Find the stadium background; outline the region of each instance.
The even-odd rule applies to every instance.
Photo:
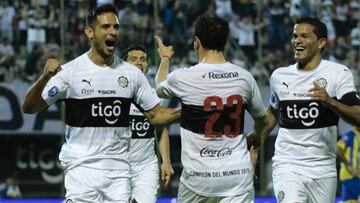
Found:
[[[121,27],[121,34],[118,46],[118,55],[126,47],[136,43],[145,45],[148,50],[150,69],[148,76],[152,84],[159,63],[153,36],[158,33],[163,39],[165,44],[174,45],[175,54],[171,61],[171,70],[197,63],[196,56],[192,48],[193,39],[191,26],[196,16],[206,13],[219,15],[230,23],[231,36],[226,47],[225,54],[228,60],[247,69],[253,74],[261,88],[264,102],[268,104],[269,98],[268,78],[275,68],[292,63],[292,54],[289,43],[294,20],[300,16],[319,17],[328,27],[329,43],[323,57],[347,65],[353,72],[357,88],[359,88],[360,52],[360,0],[191,0],[50,0],[0,0],[0,184],[9,176],[14,176],[24,198],[60,198],[64,196],[63,175],[57,158],[63,139],[64,126],[62,120],[63,114],[61,103],[43,112],[33,115],[24,115],[20,108],[26,91],[34,80],[38,77],[47,58],[55,57],[64,62],[68,61],[88,50],[89,44],[83,32],[86,14],[90,8],[103,3],[114,3],[118,8]],[[262,149],[256,173],[259,178],[255,180],[256,196],[261,197],[272,197],[271,163],[276,135],[276,128]],[[176,172],[168,188],[161,188],[159,197],[175,197],[181,171],[179,125],[176,123],[170,126],[171,160]],[[340,122],[339,134],[350,128],[346,123]],[[245,133],[252,129],[252,120],[246,119]],[[174,99],[167,101],[167,106],[179,106],[178,100]],[[166,202],[172,202],[171,198],[162,200]],[[337,196],[341,192],[338,186]]]

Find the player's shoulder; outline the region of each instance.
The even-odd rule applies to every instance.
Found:
[[[297,70],[296,69],[297,64],[295,63],[296,64],[291,64],[287,66],[282,66],[277,68],[273,71],[272,75],[276,75],[275,76],[277,75],[286,74]]]
[[[191,77],[194,74],[192,74],[195,69],[195,67],[196,65],[188,67],[180,67],[175,69],[171,71],[167,77],[168,79],[171,78],[169,79],[174,79],[178,77],[185,78]]]
[[[349,68],[346,66],[342,64],[332,61],[323,59],[321,63],[324,67],[327,67],[329,71],[337,72],[340,71],[351,72]]]
[[[78,66],[79,67],[84,67],[84,63],[88,62],[87,61],[86,57],[87,57],[86,53],[83,54],[69,61],[62,65],[61,64],[62,69],[67,70],[79,70]]]
[[[272,81],[281,79],[287,75],[294,73],[296,70],[296,64],[292,64],[288,66],[282,66],[275,69],[272,73],[270,77],[271,82]]]

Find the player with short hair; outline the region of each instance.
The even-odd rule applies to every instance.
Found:
[[[229,24],[219,17],[205,15],[197,18],[195,22],[194,41],[194,48],[197,54],[199,63],[189,68],[178,69],[170,73],[165,81],[161,83],[156,93],[163,98],[178,97],[181,101],[180,131],[182,144],[181,161],[183,166],[178,195],[178,203],[220,202],[247,203],[253,202],[254,198],[253,175],[254,171],[247,146],[246,137],[243,132],[244,124],[244,114],[245,110],[249,111],[255,121],[253,139],[259,146],[263,133],[262,129],[266,124],[266,113],[258,87],[252,75],[243,68],[228,62],[224,57],[223,52],[229,33]],[[159,70],[162,74],[168,70]]]
[[[273,159],[273,181],[275,194],[278,202],[292,203],[297,202],[334,202],[335,198],[337,181],[336,160],[336,154],[337,126],[339,117],[352,124],[360,124],[360,103],[355,89],[353,77],[351,71],[343,65],[323,59],[321,54],[327,43],[327,28],[322,22],[315,18],[300,18],[295,23],[292,36],[292,44],[296,63],[287,67],[281,67],[275,70],[270,79],[271,98],[268,112],[272,129],[279,121],[279,130],[275,145],[275,153]]]
[[[131,182],[132,198],[138,202],[143,203],[156,203],[157,192],[159,185],[159,171],[158,160],[155,151],[155,136],[159,137],[159,142],[158,146],[162,161],[161,168],[161,179],[165,181],[164,183],[166,187],[170,181],[171,177],[174,172],[171,165],[170,156],[169,137],[167,127],[156,127],[156,136],[154,127],[149,123],[147,118],[143,115],[141,107],[133,103],[130,108],[130,124],[132,131],[132,138],[130,141],[130,145],[129,156],[131,168]],[[145,74],[148,72],[148,62],[146,50],[142,45],[132,45],[123,51],[122,55],[122,59],[137,67]],[[167,54],[171,57],[171,51]]]
[[[94,8],[87,17],[86,21],[85,34],[91,41],[91,47],[89,51],[61,66],[58,60],[52,59],[47,60],[43,73],[26,94],[22,109],[26,113],[35,113],[58,101],[65,101],[66,119],[65,142],[62,147],[59,158],[65,171],[66,202],[71,202],[116,203],[129,201],[130,195],[130,167],[128,157],[128,149],[131,132],[129,125],[129,111],[132,101],[144,108],[144,114],[153,125],[163,125],[173,121],[179,117],[178,111],[174,109],[159,107],[159,100],[142,72],[114,55],[115,46],[118,41],[120,27],[116,8],[112,5],[105,4]]]

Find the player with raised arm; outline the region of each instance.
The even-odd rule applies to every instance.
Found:
[[[157,94],[163,98],[178,97],[181,101],[180,131],[182,144],[181,161],[183,166],[178,195],[178,202],[182,203],[217,202],[225,203],[226,202],[241,203],[253,202],[254,198],[253,175],[254,171],[247,146],[246,137],[243,133],[244,123],[244,114],[245,110],[249,111],[255,121],[253,137],[261,138],[264,133],[262,129],[267,125],[267,116],[257,84],[251,74],[243,68],[230,63],[225,59],[223,52],[229,33],[229,24],[217,16],[199,16],[195,22],[194,41],[194,48],[197,54],[199,63],[189,68],[176,70],[170,73],[157,90]],[[156,78],[160,80],[165,77],[158,74]],[[167,70],[161,73],[166,75]],[[262,143],[256,143],[258,147]],[[162,72],[160,68],[158,73]]]
[[[174,109],[159,107],[159,100],[142,72],[114,55],[115,47],[119,37],[119,30],[120,26],[116,8],[112,5],[106,4],[95,8],[87,15],[85,33],[92,43],[89,51],[61,66],[57,60],[53,59],[48,60],[40,77],[28,91],[23,104],[23,112],[28,113],[35,113],[58,101],[65,101],[66,120],[65,142],[62,147],[59,158],[65,171],[66,202],[120,203],[118,202],[128,203],[130,196],[130,167],[128,157],[128,149],[131,132],[129,125],[129,112],[131,103],[135,102],[144,110],[144,114],[152,125],[164,125],[175,120],[179,117],[179,112]]]

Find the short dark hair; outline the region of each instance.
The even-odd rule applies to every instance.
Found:
[[[228,23],[224,20],[219,17],[211,15],[204,15],[200,16],[196,19],[194,27],[195,27],[194,36],[198,37],[200,39],[202,46],[206,49],[221,51],[223,51],[226,44],[230,29]]]
[[[296,20],[295,24],[301,24],[303,23],[312,25],[314,29],[314,32],[318,39],[325,38],[327,41],[327,29],[326,25],[317,18],[305,17],[304,17]]]
[[[106,4],[98,6],[91,10],[87,16],[86,21],[86,26],[91,27],[96,20],[97,16],[101,15],[103,13],[107,12],[111,12],[118,16],[118,12],[116,7],[114,5],[110,4]]]
[[[133,45],[132,45],[125,49],[122,53],[121,58],[126,61],[127,61],[128,55],[129,52],[135,50],[139,50],[144,52],[145,54],[146,52],[146,50],[144,46],[137,44]]]

